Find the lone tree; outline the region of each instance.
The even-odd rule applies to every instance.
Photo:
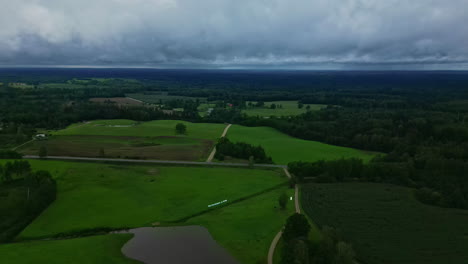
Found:
[[[302,237],[307,237],[310,230],[310,224],[309,224],[307,219],[306,218],[303,214],[295,213],[287,219],[283,234],[285,241],[289,241]]]
[[[186,125],[182,123],[178,123],[175,128],[176,132],[176,134],[186,134],[187,127],[186,126]]]
[[[45,146],[41,146],[39,150],[39,153],[38,154],[40,158],[46,158],[47,156],[47,148]]]
[[[278,199],[278,203],[279,203],[281,209],[285,209],[287,204],[288,197],[287,197],[286,193],[282,193],[279,197]]]

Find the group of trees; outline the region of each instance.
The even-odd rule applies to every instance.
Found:
[[[13,238],[31,221],[53,202],[56,197],[56,183],[48,171],[32,171],[28,161],[20,161],[8,162],[3,166],[0,166],[0,174],[2,175],[0,183],[0,216],[0,242],[4,242]]]
[[[250,144],[242,142],[237,142],[233,143],[226,137],[221,137],[216,145],[216,151],[215,158],[219,160],[224,160],[225,156],[228,156],[236,158],[245,159],[252,159],[256,163],[273,163],[271,157],[267,156],[264,149],[260,146],[254,146]]]
[[[283,231],[282,238],[284,240],[281,257],[281,264],[354,264],[356,255],[351,245],[342,240],[335,229],[330,227],[324,226],[321,231],[321,239],[318,241],[312,241],[309,239],[310,225],[306,217],[301,214],[296,213],[287,219],[287,221]]]

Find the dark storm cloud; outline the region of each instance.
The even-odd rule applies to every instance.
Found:
[[[303,65],[326,64],[433,64],[464,63],[468,61],[468,17],[464,14],[468,6],[468,0],[384,0],[148,0],[18,0],[12,1],[2,0],[0,11],[0,64],[9,65],[155,65],[210,65],[214,66],[239,65]]]

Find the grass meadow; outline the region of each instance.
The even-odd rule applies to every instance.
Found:
[[[468,211],[463,210],[443,208],[425,205],[419,202],[413,197],[411,189],[387,184],[365,183],[335,183],[333,184],[307,184],[302,187],[301,195],[302,205],[306,213],[318,224],[333,226],[339,229],[344,238],[352,243],[361,263],[372,264],[385,264],[389,263],[408,264],[434,264],[438,263],[453,264],[468,263]]]
[[[302,108],[298,108],[298,101],[273,101],[271,102],[265,102],[265,107],[249,107],[243,110],[242,112],[250,116],[270,117],[271,116],[293,116],[301,114],[307,112],[307,106],[309,106],[311,111],[316,111],[326,107],[326,105],[316,104],[305,104]],[[277,106],[281,104],[282,108],[278,108],[272,109],[270,108],[273,103]]]
[[[211,212],[191,219],[186,224],[200,225],[205,226],[210,232],[213,237],[235,257],[237,258],[240,263],[248,264],[265,263],[269,247],[274,237],[286,222],[286,218],[294,213],[294,201],[288,201],[286,209],[281,210],[278,205],[278,198],[283,192],[290,196],[294,196],[294,190],[286,187],[283,187],[255,197]]]
[[[226,199],[230,201],[254,194],[287,181],[286,177],[281,170],[235,168],[177,167],[141,165],[124,165],[38,160],[30,160],[33,170],[48,169],[56,179],[58,187],[57,200],[20,234],[19,238],[32,238],[45,237],[62,233],[69,233],[88,229],[105,227],[116,228],[145,226],[157,222],[161,223],[174,221],[208,209],[209,205]]]
[[[16,243],[0,245],[0,263],[17,264],[45,263],[50,264],[80,264],[84,263],[89,264],[101,264],[105,263],[120,264],[136,264],[140,262],[126,258],[121,251],[122,246],[134,235],[131,234],[112,234],[106,235],[61,240],[39,241],[35,241]]]
[[[47,140],[32,141],[17,150],[28,155],[37,155],[41,146],[46,146],[49,156],[64,156],[97,157],[103,156],[100,149],[104,150],[104,156],[112,158],[131,158],[175,160],[202,161],[206,159],[214,145],[216,140],[221,134],[226,125],[220,124],[207,124],[195,123],[173,120],[162,120],[139,123],[131,120],[99,120],[72,125],[65,129],[53,132]],[[187,135],[175,135],[175,127],[176,123],[184,123],[187,127]]]
[[[116,119],[118,120],[97,120],[84,123],[73,124],[65,129],[52,133],[55,135],[89,135],[112,136],[127,136],[146,137],[169,136],[177,136],[175,132],[175,127],[177,123],[184,123],[187,127],[187,133],[183,137],[188,137],[202,139],[215,140],[220,137],[225,127],[225,124],[197,123],[193,123],[177,120],[160,120],[145,122],[139,122],[128,120]]]
[[[244,142],[256,145],[261,145],[265,150],[267,155],[271,156],[274,162],[278,164],[286,164],[293,161],[307,161],[311,162],[319,160],[329,160],[354,157],[363,159],[365,161],[369,160],[374,156],[371,153],[355,149],[331,145],[313,141],[304,140],[292,137],[272,128],[266,127],[249,127],[232,125],[227,134],[227,137],[234,142]]]

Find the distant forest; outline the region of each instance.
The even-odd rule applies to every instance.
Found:
[[[358,166],[360,173],[354,178],[389,182],[414,187],[418,190],[418,197],[425,202],[447,207],[468,208],[468,96],[468,72],[351,72],[305,71],[232,71],[119,69],[0,69],[0,148],[9,149],[30,139],[38,128],[57,129],[84,120],[121,118],[135,120],[178,119],[196,122],[226,122],[248,126],[270,126],[294,137],[384,153],[368,165],[343,161],[343,166]],[[262,102],[295,100],[302,104],[323,104],[329,107],[291,117],[261,117],[245,115],[242,111],[250,101]],[[164,92],[169,95],[189,97],[165,102],[173,107],[181,107],[184,111],[169,113],[154,105],[124,106],[112,103],[93,103],[88,100],[95,97],[123,97],[128,93]],[[328,169],[330,164],[313,165],[294,164],[303,177],[318,175],[299,166],[319,167],[319,172],[334,175]],[[194,98],[203,98],[214,105],[211,114],[201,117],[196,108],[202,103]],[[327,180],[343,180],[331,176]],[[24,83],[27,87],[18,86],[13,84]],[[108,78],[99,81],[92,78]]]

